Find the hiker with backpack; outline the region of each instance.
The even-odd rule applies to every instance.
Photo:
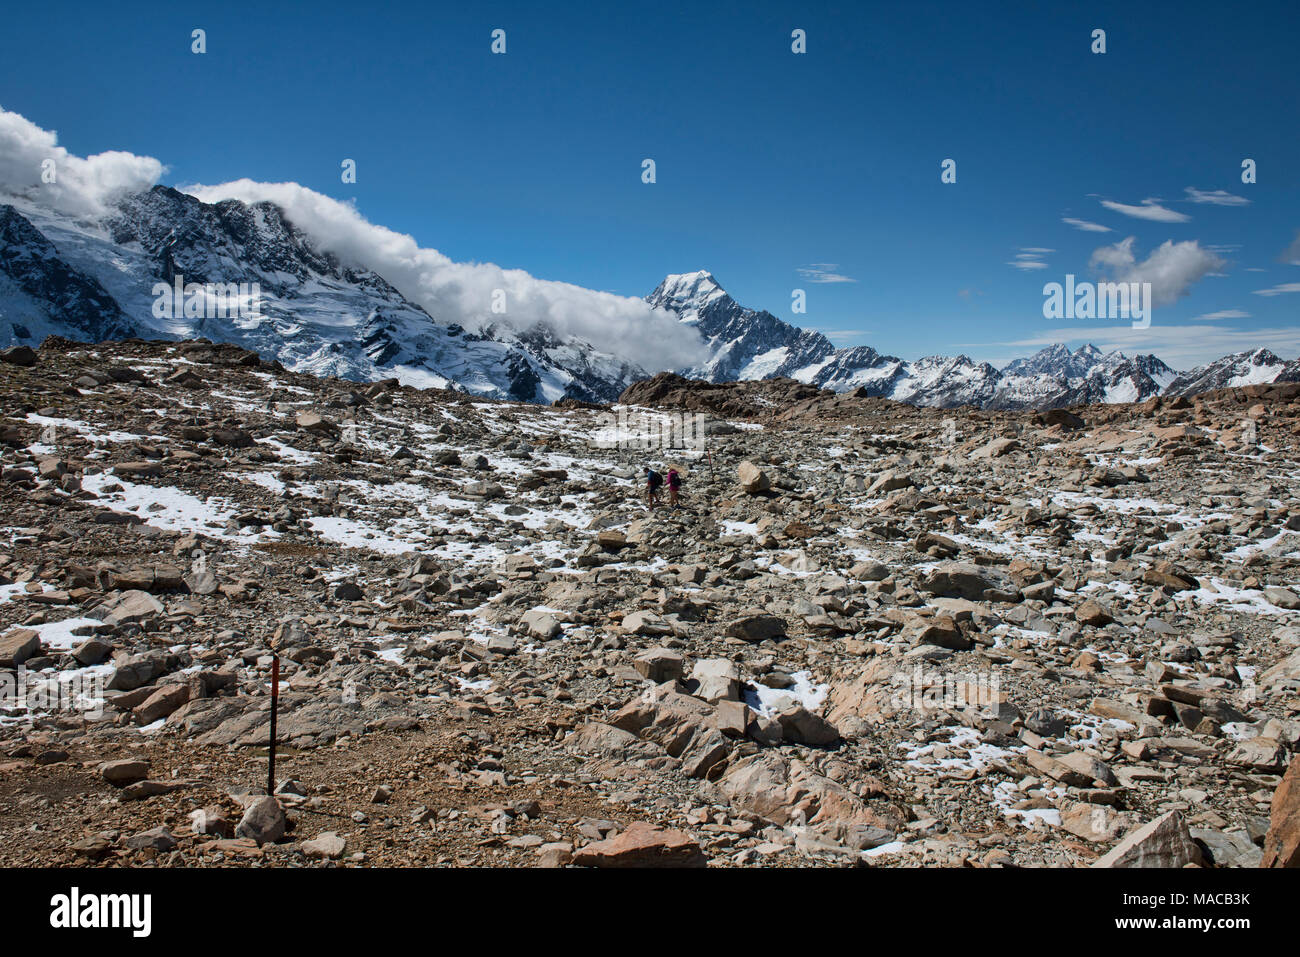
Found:
[[[679,508],[679,492],[681,485],[681,479],[680,475],[675,468],[669,468],[667,475],[667,484],[669,491],[669,503],[672,508]]]
[[[659,490],[663,483],[663,479],[661,475],[648,466],[643,468],[646,481],[646,499],[648,507],[652,509],[658,504]]]

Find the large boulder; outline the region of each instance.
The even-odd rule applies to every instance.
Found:
[[[0,350],[0,362],[13,365],[27,367],[35,366],[38,360],[38,355],[30,346],[20,345]]]
[[[704,867],[708,861],[696,841],[681,831],[669,830],[655,824],[637,821],[633,823],[617,836],[589,844],[573,852],[573,863],[580,866],[593,867],[627,868]]]
[[[633,662],[634,669],[643,677],[657,684],[681,678],[684,673],[685,658],[680,652],[664,648],[651,648],[638,653]]]
[[[770,480],[766,474],[750,461],[743,461],[739,466],[737,472],[738,483],[744,492],[753,495],[768,491],[770,487]]]
[[[562,633],[562,626],[554,615],[543,609],[533,609],[524,613],[520,622],[527,628],[528,634],[532,637],[544,640],[549,640],[558,636]]]
[[[114,672],[107,684],[107,689],[117,691],[133,691],[151,683],[167,672],[168,661],[166,656],[156,652],[128,656],[118,661]]]
[[[272,796],[263,796],[249,805],[236,829],[236,836],[251,838],[259,845],[276,842],[284,835],[286,828],[286,820],[284,812],[276,798]]]
[[[880,474],[867,489],[867,494],[873,496],[911,487],[916,485],[911,475],[901,470],[891,469]]]
[[[819,716],[810,712],[801,705],[796,705],[779,713],[776,718],[782,729],[784,739],[792,743],[816,747],[824,747],[838,743],[840,736],[836,728]]]
[[[1300,868],[1300,755],[1292,759],[1289,767],[1274,794],[1271,807],[1270,823],[1264,842],[1261,866],[1271,868]]]
[[[146,591],[138,589],[130,589],[110,598],[98,606],[97,613],[105,623],[113,625],[130,624],[141,624],[163,613],[165,608],[160,602]]]
[[[39,652],[41,645],[39,633],[30,629],[17,628],[0,637],[0,667],[7,668],[15,668],[34,656]]]
[[[1007,577],[988,568],[969,563],[944,561],[925,575],[920,586],[923,591],[936,596],[961,598],[973,601],[987,600],[1012,602],[1019,600],[1019,592]]]
[[[312,411],[300,411],[296,416],[296,424],[299,429],[323,435],[337,435],[340,431],[338,425],[319,413]]]
[[[692,677],[694,684],[691,692],[696,696],[710,702],[725,700],[734,701],[740,699],[740,673],[735,663],[724,658],[697,660],[692,669]]]
[[[634,733],[599,722],[588,722],[579,726],[565,741],[566,746],[580,753],[596,754],[622,761],[660,757],[662,750],[653,743],[642,740]]]
[[[1110,851],[1092,864],[1096,868],[1181,868],[1201,861],[1201,851],[1191,835],[1185,820],[1179,811],[1171,811],[1131,831]]]
[[[905,816],[897,808],[885,803],[870,804],[864,798],[797,759],[787,759],[776,752],[764,751],[736,763],[708,790],[736,810],[753,814],[777,826],[805,825],[824,839],[861,849],[887,843],[905,824]],[[864,775],[858,778],[868,794],[881,792],[880,785]]]
[[[777,616],[756,610],[731,621],[725,628],[725,634],[729,637],[734,637],[750,642],[758,642],[784,636],[786,632],[786,622]]]
[[[99,769],[102,776],[108,783],[117,787],[125,787],[145,779],[149,770],[149,761],[140,759],[121,759],[103,763]]]
[[[133,710],[133,716],[143,726],[168,716],[190,700],[190,686],[184,683],[172,683],[159,688],[144,701]]]
[[[730,754],[733,745],[716,727],[713,707],[705,701],[679,692],[675,681],[655,688],[627,705],[614,715],[608,724],[661,746],[670,756],[682,761],[682,770],[690,777],[703,777]]]

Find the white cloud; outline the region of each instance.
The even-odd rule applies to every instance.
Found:
[[[245,179],[217,186],[192,186],[185,189],[206,203],[232,198],[251,203],[266,200],[283,207],[290,220],[310,236],[314,243],[347,263],[372,268],[439,321],[456,322],[474,331],[493,321],[522,331],[538,323],[547,323],[558,335],[576,335],[600,350],[635,363],[650,371],[694,365],[705,356],[698,333],[668,312],[653,309],[640,299],[599,292],[562,282],[541,280],[520,269],[506,269],[490,263],[456,263],[436,250],[419,247],[412,237],[370,223],[352,206],[293,183],[265,184]],[[155,186],[166,169],[158,159],[111,151],[82,159],[57,146],[57,136],[14,113],[0,110],[0,193],[72,216],[95,220],[110,211],[113,199]],[[41,183],[41,163],[48,158],[55,159],[56,183]],[[507,314],[491,313],[493,291],[505,291]]]
[[[1296,238],[1280,257],[1280,261],[1292,265],[1300,265],[1300,231],[1297,232]]]
[[[1170,304],[1185,295],[1196,282],[1224,265],[1224,261],[1194,240],[1179,242],[1168,240],[1151,253],[1145,260],[1138,262],[1133,251],[1134,237],[1129,237],[1118,243],[1097,248],[1092,255],[1089,264],[1115,282],[1151,282],[1152,304],[1157,307]]]
[[[812,283],[856,283],[857,280],[838,273],[839,264],[823,263],[817,263],[802,267],[797,267],[796,271],[805,280]]]
[[[368,266],[439,320],[456,322],[475,330],[495,321],[522,330],[543,322],[562,335],[576,335],[601,351],[628,359],[651,371],[689,366],[703,357],[703,346],[696,332],[668,312],[651,308],[643,300],[595,291],[567,283],[538,279],[523,270],[503,268],[491,263],[456,263],[435,249],[421,248],[412,237],[368,222],[352,205],[335,200],[295,183],[260,183],[245,179],[215,186],[191,185],[183,189],[207,203],[233,198],[249,203],[269,200],[284,209],[289,219],[320,246],[346,262]],[[508,312],[502,315],[490,312],[495,289],[505,291]]]
[[[1084,220],[1066,217],[1062,217],[1062,222],[1072,226],[1081,231],[1090,232],[1108,232],[1112,231],[1110,227]]]
[[[1007,262],[1007,264],[1023,271],[1033,271],[1047,268],[1047,263],[1043,262],[1041,257],[1056,250],[1043,247],[1022,247],[1020,252],[1016,254],[1015,260]]]
[[[157,183],[165,171],[163,164],[156,159],[119,151],[110,151],[83,158],[71,154],[57,143],[57,133],[40,128],[20,115],[0,108],[0,193],[78,218],[91,219],[102,217],[116,197],[147,189]],[[53,182],[43,182],[43,163],[53,159]]]
[[[1202,191],[1194,187],[1188,187],[1184,189],[1188,196],[1188,200],[1194,203],[1224,206],[1240,206],[1249,205],[1251,201],[1243,197],[1228,193],[1223,190]]]
[[[1101,200],[1101,205],[1106,208],[1133,218],[1166,223],[1179,223],[1189,221],[1191,217],[1160,205],[1161,201],[1157,198],[1143,199],[1142,204],[1137,206],[1124,204],[1109,200]]]
[[[1267,289],[1255,290],[1253,294],[1269,297],[1280,295],[1300,292],[1300,282],[1293,282],[1278,285]]]
[[[1209,313],[1198,316],[1192,318],[1193,321],[1214,321],[1218,320],[1250,318],[1251,314],[1242,310],[1234,309],[1229,309]]]
[[[861,329],[837,330],[823,329],[822,332],[837,345],[841,345],[846,340],[853,340],[865,338],[877,334],[872,330]]]

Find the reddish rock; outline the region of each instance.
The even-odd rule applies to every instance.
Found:
[[[17,628],[0,638],[0,667],[9,668],[15,668],[30,658],[35,656],[39,653],[41,645],[39,633],[30,629]]]
[[[190,687],[186,684],[171,684],[159,688],[142,703],[133,710],[134,717],[142,724],[149,724],[172,713],[190,700]]]
[[[706,858],[699,846],[688,834],[645,822],[635,822],[616,837],[589,844],[573,852],[573,862],[579,866],[629,868],[672,867],[706,867]]]
[[[1271,807],[1270,826],[1264,841],[1261,868],[1300,868],[1300,755],[1292,759],[1289,767],[1274,794]]]

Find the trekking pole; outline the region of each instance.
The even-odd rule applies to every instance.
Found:
[[[279,666],[278,656],[274,656],[272,666],[272,680],[271,705],[269,755],[268,780],[267,795],[274,795],[277,724],[278,696]]]

